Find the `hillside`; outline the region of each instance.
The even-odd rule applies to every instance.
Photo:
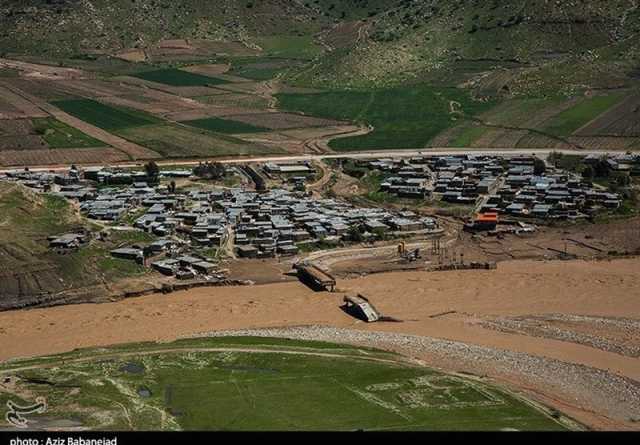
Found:
[[[324,0],[306,1],[266,0],[184,1],[150,0],[30,0],[19,2],[3,0],[0,4],[2,23],[0,46],[6,54],[26,54],[53,57],[85,57],[89,54],[117,54],[123,51],[142,51],[137,57],[148,60],[163,47],[163,55],[184,56],[185,46],[200,47],[202,56],[281,53],[299,45],[316,46],[300,55],[317,59],[289,77],[291,81],[319,86],[346,87],[383,86],[407,82],[465,83],[481,92],[514,95],[563,90],[566,95],[584,87],[620,88],[640,77],[640,6],[636,0],[565,0],[561,1],[531,0],[517,2],[445,0]]]
[[[403,82],[425,81],[434,83],[459,84],[464,82],[484,93],[523,94],[558,91],[569,94],[587,85],[604,88],[626,87],[637,76],[640,65],[640,10],[636,1],[602,1],[598,0],[564,1],[531,0],[522,2],[429,0],[423,1],[397,1],[394,5],[358,23],[354,30],[340,23],[328,34],[335,42],[336,50],[311,69],[299,75],[299,80],[319,85],[381,86]],[[339,39],[340,33],[353,33],[352,39]],[[343,46],[345,42],[353,42],[350,47]]]
[[[87,76],[109,81],[106,92],[81,84],[72,92],[64,81],[36,87],[33,82],[21,82],[11,64],[0,70],[11,87],[47,100],[96,98],[179,121],[222,115],[230,116],[261,112],[268,108],[286,110],[375,127],[375,133],[332,141],[328,147],[338,150],[414,147],[581,148],[639,149],[640,143],[640,4],[639,0],[523,0],[516,2],[468,0],[187,0],[28,0],[21,2],[0,0],[0,55],[12,60],[83,69]],[[156,141],[157,130],[123,129],[117,135],[166,157],[249,154],[238,149],[240,141],[251,141],[250,152],[264,152],[264,138],[221,138],[213,133],[200,134],[163,122],[163,141]],[[25,155],[17,152],[13,138],[10,144],[12,165],[20,165]],[[207,110],[172,113],[168,103]],[[274,139],[269,150],[280,153],[283,144]],[[174,96],[152,97],[148,87]],[[186,140],[203,149],[184,150]],[[283,124],[274,121],[265,127],[273,130]],[[296,142],[284,151],[295,152],[300,144]],[[265,123],[253,114],[249,123]]]
[[[141,274],[142,268],[129,262],[110,258],[108,250],[121,243],[117,236],[113,236],[106,242],[95,241],[73,253],[59,254],[48,248],[47,236],[58,235],[80,228],[97,229],[87,225],[66,200],[51,195],[37,194],[19,184],[0,182],[0,262],[0,310],[18,307],[100,298],[108,295],[105,283]]]

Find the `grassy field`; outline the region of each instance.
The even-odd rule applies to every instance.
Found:
[[[273,56],[296,59],[310,59],[322,53],[322,47],[315,42],[313,36],[309,35],[301,36],[291,36],[282,35],[278,36],[264,37],[256,39],[258,45],[263,49],[265,56]]]
[[[278,74],[283,73],[293,68],[299,68],[305,65],[304,60],[298,59],[275,57],[253,57],[249,58],[238,58],[230,59],[231,69],[228,74],[232,74],[237,76],[260,81],[269,80],[275,78]]]
[[[323,343],[245,337],[185,340],[169,344],[148,343],[95,350],[81,350],[62,355],[12,362],[0,367],[3,379],[9,377],[14,384],[0,388],[0,404],[10,400],[28,402],[41,395],[47,399],[46,424],[52,425],[65,420],[73,420],[78,424],[103,430],[450,430],[563,430],[563,426],[547,415],[503,391],[480,382],[439,373],[429,369],[406,364],[400,357],[385,352]]]
[[[79,99],[77,100],[65,100],[52,102],[52,104],[64,111],[82,120],[105,130],[117,130],[132,127],[136,127],[163,122],[158,118],[143,112],[121,107],[116,107],[103,104],[99,102],[87,99]]]
[[[467,147],[469,146],[487,132],[488,128],[484,126],[476,125],[469,125],[455,138],[451,141],[450,145],[453,147]]]
[[[210,131],[220,133],[232,134],[251,133],[255,133],[267,131],[271,131],[268,129],[259,127],[248,124],[242,122],[227,120],[219,118],[206,118],[204,119],[200,119],[180,122],[183,124]]]
[[[217,85],[227,83],[227,81],[220,79],[206,76],[177,69],[168,68],[154,71],[146,71],[132,75],[141,79],[155,82],[173,86],[196,86]]]
[[[334,91],[317,94],[279,94],[278,99],[281,107],[288,110],[301,111],[315,116],[353,121],[372,125],[375,129],[371,134],[334,140],[330,144],[331,148],[341,151],[376,149],[424,148],[434,136],[456,123],[452,107],[463,112],[465,116],[473,116],[491,108],[494,103],[474,101],[463,91],[451,88],[437,88],[424,85],[389,89],[365,91]]]
[[[87,135],[79,130],[68,125],[54,118],[38,118],[33,120],[34,128],[35,132],[41,136],[46,141],[50,148],[74,148],[97,147],[102,147],[107,145],[103,142],[95,139]]]
[[[626,96],[619,94],[614,94],[605,96],[596,96],[582,101],[573,107],[559,114],[553,118],[545,126],[544,131],[557,136],[565,137],[569,136],[574,132],[622,100]]]

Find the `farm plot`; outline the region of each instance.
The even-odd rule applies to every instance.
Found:
[[[238,115],[226,116],[227,119],[245,123],[254,126],[276,130],[310,127],[316,127],[335,126],[344,123],[335,120],[312,117],[289,113],[278,112],[276,113],[242,114]]]
[[[134,94],[144,92],[138,87],[132,86],[116,82],[97,80],[69,80],[57,82],[57,85],[61,87],[65,90],[77,96],[93,98],[115,96],[127,94]]]
[[[246,142],[223,135],[215,135],[208,131],[199,130],[177,125],[164,124],[124,129],[117,133],[127,139],[140,144],[170,158],[203,157],[236,156],[277,153],[282,152],[274,148],[268,148],[255,144]]]
[[[568,149],[572,148],[571,144],[563,142],[557,139],[542,135],[541,134],[529,133],[520,139],[517,144],[515,148],[547,148],[564,149]]]
[[[620,94],[613,94],[605,96],[595,96],[581,101],[574,106],[560,113],[548,121],[543,129],[547,133],[563,137],[568,137],[583,126],[587,124],[601,114],[615,105],[623,99],[624,95]]]
[[[183,86],[179,87],[174,87],[171,89],[171,93],[184,97],[188,97],[191,98],[199,96],[211,96],[219,94],[224,94],[225,92],[218,89],[204,86]]]
[[[11,120],[0,120],[0,150],[17,150],[44,149],[48,148],[47,144],[41,136],[37,135],[31,119],[15,119]]]
[[[200,119],[180,122],[183,124],[219,133],[233,134],[246,133],[255,133],[267,131],[270,129],[258,127],[244,123],[235,121],[217,118],[208,118],[204,119]]]
[[[533,98],[508,100],[497,105],[493,108],[477,117],[486,125],[476,122],[465,122],[440,134],[434,141],[435,146],[469,147],[482,148],[490,147],[497,148],[514,148],[520,140],[528,135],[528,129],[541,127],[549,119],[576,104],[579,99],[564,100],[552,98],[543,99]]]
[[[31,95],[47,101],[72,99],[77,98],[77,96],[64,88],[59,82],[55,82],[48,80],[41,80],[20,78],[18,79],[9,79],[5,81],[9,85]]]
[[[247,79],[262,81],[270,80],[276,78],[277,75],[284,72],[293,67],[301,65],[299,61],[288,59],[265,59],[262,61],[254,62],[248,61],[234,62],[233,67],[229,73]]]
[[[586,149],[599,150],[621,150],[632,149],[636,143],[640,143],[640,137],[633,138],[629,137],[594,136],[586,137],[573,136],[569,138],[568,141]]]
[[[200,102],[221,107],[252,109],[264,110],[268,108],[270,102],[265,98],[254,94],[232,93],[224,92],[223,94],[219,94],[207,96],[198,96],[193,98]]]
[[[247,46],[241,42],[233,41],[226,42],[200,39],[190,39],[189,42],[193,48],[197,50],[199,53],[211,55],[226,55],[235,57],[250,56],[258,55],[261,52]]]
[[[38,150],[47,149],[48,145],[42,137],[34,134],[28,135],[0,135],[0,150],[14,150],[18,151],[23,150]]]
[[[85,134],[79,130],[68,125],[53,118],[41,118],[33,120],[35,132],[41,135],[50,148],[72,148],[95,147],[104,147],[104,143]]]
[[[30,118],[33,117],[45,117],[46,113],[32,103],[21,96],[2,86],[0,86],[0,119]]]
[[[95,147],[105,147],[105,143],[90,137],[81,131],[51,117],[41,118],[0,121],[0,150],[43,150],[49,148],[72,148]]]
[[[608,136],[631,137],[640,137],[640,94],[635,94],[627,97],[618,105],[611,108],[591,122],[584,126],[574,133],[577,136]]]
[[[245,111],[244,109],[230,108],[212,107],[210,106],[197,109],[176,111],[164,113],[162,114],[164,118],[173,121],[186,121],[204,119],[211,117],[216,117],[236,114]]]
[[[6,166],[45,165],[70,165],[75,163],[94,164],[105,164],[126,161],[130,159],[126,154],[118,150],[111,148],[79,148],[77,149],[58,149],[54,150],[46,149],[40,150],[36,149],[26,150],[8,150],[0,151],[0,165]]]
[[[184,67],[183,66],[182,70],[196,74],[207,76],[214,76],[226,73],[230,68],[230,64],[198,64],[200,65],[195,65]]]
[[[0,120],[0,135],[27,135],[34,134],[34,127],[31,119],[15,119],[13,120]]]
[[[263,55],[295,59],[310,59],[322,53],[323,48],[314,41],[314,37],[309,34],[304,36],[280,36],[262,37],[257,39],[257,43],[263,50]]]
[[[374,131],[365,135],[335,139],[328,145],[335,150],[348,151],[353,150],[419,148],[427,146],[437,135],[455,125],[454,114],[462,113],[467,117],[476,116],[491,109],[495,104],[491,102],[475,101],[466,92],[452,88],[438,88],[425,85],[373,90],[345,91],[335,91],[313,94],[280,94],[276,96],[281,107],[287,110],[304,112],[316,116],[369,124],[374,127]]]
[[[75,418],[83,426],[100,429],[137,430],[499,430],[564,430],[562,425],[530,405],[499,389],[474,380],[442,374],[426,368],[410,365],[400,357],[374,350],[361,351],[353,347],[320,343],[245,337],[216,339],[198,339],[175,342],[169,345],[150,344],[130,345],[98,351],[83,350],[63,355],[12,363],[0,368],[0,374],[14,383],[1,394],[3,398],[24,395],[46,397],[50,410],[45,416],[60,419]],[[80,388],[81,398],[67,389],[70,385]],[[26,366],[17,376],[11,367]],[[48,381],[51,385],[38,385],[33,381]]]
[[[151,115],[130,109],[113,107],[88,99],[80,99],[78,100],[68,100],[51,102],[52,104],[65,112],[97,127],[107,130],[115,130],[132,127],[156,124],[162,121]]]
[[[113,78],[113,80],[129,85],[141,87],[147,90],[152,88],[152,91],[148,91],[148,94],[159,92],[178,96],[191,97],[202,95],[207,95],[224,94],[225,91],[214,88],[201,85],[191,86],[174,86],[136,77],[128,76],[121,76]]]
[[[263,86],[264,82],[245,81],[241,82],[235,82],[217,86],[219,89],[231,92],[240,93],[255,93],[260,90]]]
[[[136,74],[133,76],[146,80],[163,84],[180,87],[187,86],[198,86],[217,85],[227,83],[224,80],[176,69],[162,69],[159,70],[144,72]]]
[[[178,100],[170,101],[154,101],[147,97],[114,97],[104,97],[100,98],[100,102],[110,105],[129,108],[152,114],[160,114],[173,112],[177,109],[181,110],[188,109],[183,103]]]

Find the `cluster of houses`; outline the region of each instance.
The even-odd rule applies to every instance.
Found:
[[[374,236],[379,232],[424,232],[437,230],[437,225],[434,219],[421,217],[410,212],[392,212],[378,208],[360,208],[346,202],[334,199],[315,199],[306,195],[281,189],[274,189],[262,194],[241,190],[231,191],[225,199],[214,204],[227,216],[227,220],[233,225],[238,254],[243,257],[271,257],[277,254],[296,254],[300,244],[316,243],[322,241],[351,239],[353,230],[361,233],[363,237]]]
[[[261,193],[238,188],[212,191],[193,190],[183,195],[170,195],[161,190],[140,201],[147,211],[134,222],[135,227],[163,236],[174,234],[189,239],[193,246],[217,247],[229,241],[234,245],[238,256],[246,258],[269,258],[278,255],[293,255],[297,253],[300,244],[318,242],[322,240],[339,240],[349,236],[351,230],[381,230],[387,232],[402,232],[436,230],[436,222],[431,218],[422,218],[410,212],[393,213],[382,209],[372,208],[357,208],[350,204],[334,199],[314,199],[304,194],[281,189],[274,189]]]
[[[361,239],[378,238],[381,234],[396,235],[418,233],[432,233],[440,230],[435,219],[421,216],[409,211],[391,211],[379,208],[361,208],[337,199],[316,199],[306,193],[278,188],[260,192],[242,188],[222,189],[210,189],[200,188],[177,192],[162,184],[149,185],[142,175],[134,172],[121,186],[103,179],[105,172],[101,169],[90,169],[83,175],[74,171],[64,174],[39,173],[23,171],[11,174],[11,178],[25,184],[78,202],[80,210],[86,217],[110,223],[122,230],[138,229],[156,236],[158,240],[146,245],[126,245],[113,250],[111,256],[149,265],[162,273],[188,279],[197,274],[215,274],[217,265],[196,252],[203,249],[232,248],[240,258],[270,258],[279,255],[296,255],[301,245],[352,239],[354,231],[361,235]],[[81,245],[87,238],[67,234],[51,240],[52,245]],[[310,167],[303,165],[292,166],[291,175],[304,174],[300,169]]]
[[[621,196],[602,187],[595,186],[578,175],[545,166],[544,172],[536,171],[536,158],[532,156],[517,156],[513,157],[459,155],[455,156],[429,156],[399,159],[381,159],[361,162],[368,167],[385,173],[385,178],[381,185],[381,190],[401,196],[423,199],[432,198],[455,204],[474,206],[482,213],[493,213],[518,217],[532,217],[542,219],[574,219],[587,217],[601,209],[615,209],[621,205]],[[619,155],[607,158],[612,170],[633,172],[640,169],[640,155]],[[583,162],[588,163],[591,158],[586,158]]]
[[[610,170],[616,172],[627,173],[633,176],[640,176],[640,154],[634,153],[625,153],[614,156],[607,156],[606,161]],[[594,154],[586,156],[583,162],[588,165],[592,165],[598,162],[601,158],[601,156]]]

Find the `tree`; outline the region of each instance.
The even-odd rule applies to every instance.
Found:
[[[534,174],[538,176],[544,174],[546,170],[546,165],[544,161],[543,160],[539,158],[535,158],[534,163]]]
[[[617,173],[616,173],[610,178],[610,182],[615,183],[616,186],[621,187],[626,187],[630,185],[631,183],[631,179],[629,175],[625,173],[619,172]]]
[[[590,166],[586,166],[582,172],[582,175],[583,179],[590,181],[592,181],[594,177],[594,171],[592,167]]]
[[[563,156],[562,153],[554,151],[548,157],[549,162],[553,164],[555,166],[554,167],[558,168],[558,165],[560,161]]]
[[[144,166],[147,177],[150,182],[157,182],[160,171],[160,170],[157,164],[153,161],[150,161]]]
[[[594,176],[600,178],[607,178],[609,175],[609,165],[607,161],[607,157],[608,156],[604,155],[595,162],[594,167]]]
[[[361,226],[355,225],[350,227],[349,232],[349,239],[354,242],[362,242],[364,239]]]

